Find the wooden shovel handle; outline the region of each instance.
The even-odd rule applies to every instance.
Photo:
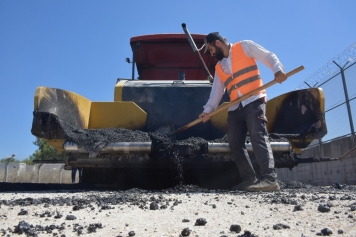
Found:
[[[231,106],[237,104],[242,101],[262,90],[263,90],[279,82],[275,81],[277,80],[272,80],[272,81],[244,95],[233,101],[228,104],[221,107],[208,114],[208,116],[212,116],[221,111],[226,109]],[[171,136],[181,131],[183,131],[203,121],[199,118],[179,128],[174,132],[168,135]],[[299,67],[291,71],[286,74],[287,78],[299,72],[305,68],[302,66]]]

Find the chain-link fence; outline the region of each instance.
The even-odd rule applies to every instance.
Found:
[[[310,76],[296,89],[315,88],[319,87],[323,89],[325,98],[325,117],[327,125],[328,133],[323,137],[322,142],[329,141],[338,138],[355,134],[356,108],[356,41],[354,44],[332,59],[325,65]],[[310,144],[312,145],[318,143],[317,141]]]

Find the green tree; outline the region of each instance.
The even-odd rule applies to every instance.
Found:
[[[21,163],[25,163],[27,165],[33,165],[33,161],[31,160],[29,159],[31,158],[27,158],[23,160],[22,159]]]
[[[35,160],[53,160],[64,161],[65,157],[65,152],[57,153],[56,149],[51,146],[45,139],[40,138],[36,138],[36,140],[32,143],[37,146],[38,146],[38,149],[31,155],[26,159],[21,162],[28,164],[29,165],[33,164],[34,159]]]

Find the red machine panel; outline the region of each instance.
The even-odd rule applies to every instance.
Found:
[[[131,38],[130,42],[134,55],[134,59],[137,66],[138,73],[141,80],[179,80],[179,72],[185,72],[185,80],[207,80],[206,76],[197,56],[194,52],[187,39],[185,34],[156,34],[152,35],[139,36]],[[200,52],[204,61],[213,77],[215,70],[214,68],[217,61],[215,58],[209,55],[204,55],[202,49]],[[204,39],[206,35],[198,34],[191,34],[192,37],[198,49],[202,47],[204,43]]]

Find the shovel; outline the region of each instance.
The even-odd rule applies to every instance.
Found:
[[[226,109],[234,105],[239,103],[244,100],[260,91],[265,89],[279,82],[275,81],[277,80],[273,80],[268,83],[244,95],[226,105],[223,106],[208,114],[210,117],[221,111]],[[156,129],[156,131],[169,137],[171,137],[180,132],[184,131],[189,128],[203,121],[199,118],[181,127],[174,131],[174,127],[173,124],[160,127],[157,131]],[[286,74],[287,78],[299,72],[305,68],[301,66],[291,71]]]

